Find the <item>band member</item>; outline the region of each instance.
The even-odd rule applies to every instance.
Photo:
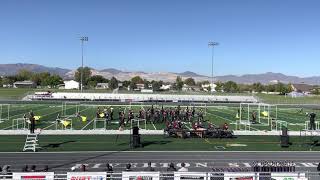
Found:
[[[316,130],[316,126],[315,122],[316,114],[313,112],[309,114],[310,120],[310,126],[309,130]]]
[[[100,118],[100,112],[101,114],[100,109],[99,106],[96,112],[96,118]]]
[[[151,116],[155,115],[154,114],[154,108],[152,104],[151,109]]]
[[[225,131],[229,130],[229,127],[227,123],[224,123],[223,128],[223,130],[227,130]]]
[[[33,111],[31,110],[29,114],[30,126],[30,133],[33,134],[35,129],[35,120]]]
[[[110,120],[113,121],[113,108],[111,106],[110,111]]]
[[[131,122],[132,119],[134,119],[134,115],[132,110],[130,109],[128,113],[128,118],[126,122],[127,125],[129,122]]]
[[[192,117],[196,116],[195,115],[195,107],[193,105],[192,112]]]
[[[139,113],[139,118],[141,119],[145,119],[145,112],[143,108],[140,108]]]
[[[256,122],[257,115],[256,111],[253,111],[252,114],[252,123],[255,124]]]

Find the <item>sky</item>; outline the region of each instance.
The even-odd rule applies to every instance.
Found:
[[[290,75],[307,76],[320,76],[320,1],[314,0],[171,0],[81,0],[0,0],[0,64],[13,63],[34,63],[48,66],[74,69],[81,65],[81,49],[80,36],[89,36],[89,41],[84,43],[84,64],[97,69],[114,68],[130,71],[163,72],[178,72],[191,71],[205,75],[211,75],[211,50],[208,46],[208,41],[214,41],[220,44],[214,48],[214,75],[221,75],[233,74],[237,75],[270,72],[278,72]]]

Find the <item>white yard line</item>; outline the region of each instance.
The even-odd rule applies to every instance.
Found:
[[[153,122],[151,122],[155,130],[157,130]]]

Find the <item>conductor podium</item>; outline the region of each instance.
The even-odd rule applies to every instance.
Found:
[[[139,127],[136,126],[132,128],[132,132],[130,136],[130,147],[133,148],[137,148],[142,147],[141,140],[139,132]]]

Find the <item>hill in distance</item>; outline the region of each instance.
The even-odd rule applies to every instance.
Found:
[[[180,76],[184,79],[191,77],[198,81],[202,81],[206,80],[211,81],[210,77],[198,74],[191,71],[186,71],[181,73],[167,72],[146,72],[136,71],[126,72],[116,69],[112,68],[108,68],[100,70],[94,69],[92,67],[92,75],[100,75],[105,77],[109,79],[113,76],[122,81],[124,80],[128,80],[135,76],[140,76],[144,79],[151,80],[161,80],[167,82],[174,82],[177,76]],[[248,84],[259,82],[263,84],[267,84],[271,81],[279,81],[285,83],[304,83],[314,85],[320,85],[320,76],[307,77],[303,78],[295,76],[288,76],[281,73],[266,72],[268,73],[256,74],[247,74],[239,76],[231,75],[220,76],[214,77],[215,81],[218,80],[224,82],[229,81],[233,81],[237,83]],[[29,70],[33,72],[49,72],[53,74],[57,74],[66,79],[70,79],[73,78],[75,70],[68,69],[56,67],[47,67],[42,65],[22,63],[15,64],[0,64],[0,76],[14,75],[21,69],[25,69]]]

